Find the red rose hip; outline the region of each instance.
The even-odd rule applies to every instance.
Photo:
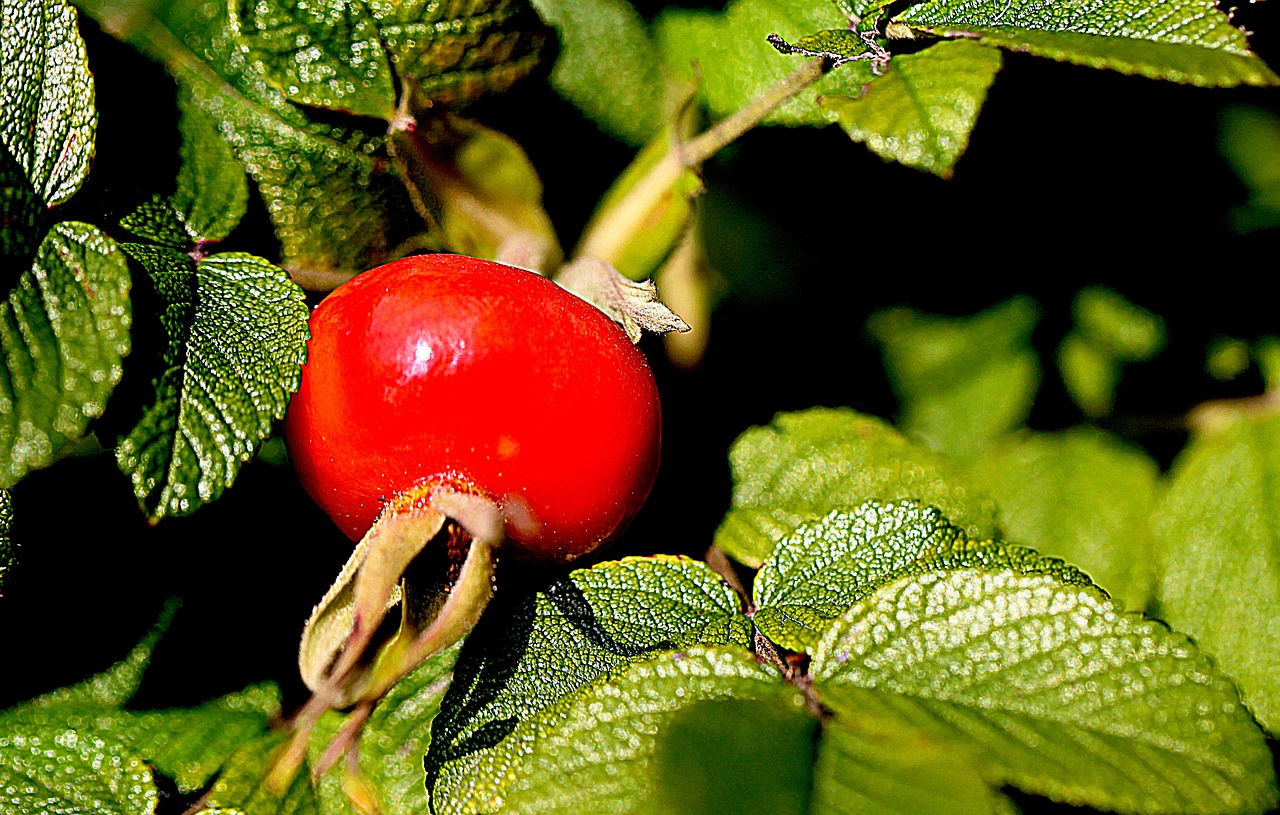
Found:
[[[451,254],[410,257],[359,275],[325,299],[312,313],[308,363],[284,424],[290,453],[305,489],[352,539],[363,536],[388,501],[409,491],[444,484],[491,499],[501,508],[509,547],[529,556],[567,561],[587,552],[619,531],[641,506],[653,483],[659,459],[660,413],[657,389],[645,359],[621,329],[596,308],[540,275],[491,262]]]

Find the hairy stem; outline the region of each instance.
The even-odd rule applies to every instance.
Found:
[[[819,57],[807,61],[778,84],[745,106],[703,133],[682,145],[681,156],[686,167],[696,167],[761,122],[780,104],[805,89],[823,76],[827,69],[827,59]]]

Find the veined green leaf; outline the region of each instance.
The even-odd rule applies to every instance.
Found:
[[[907,9],[897,19],[911,27],[943,37],[974,37],[980,42],[1068,62],[1190,84],[1214,86],[1269,85],[1280,82],[1279,78],[1249,50],[1245,35],[1209,0],[1175,0],[1128,2],[1113,0],[1095,3],[1076,1],[1045,3],[1034,0],[931,0]]]
[[[641,145],[656,135],[661,124],[661,97],[663,82],[657,49],[647,30],[646,24],[631,4],[623,0],[532,0],[532,4],[544,21],[556,31],[560,40],[560,51],[550,77],[551,83],[560,95],[575,105],[606,132],[631,145]]]
[[[79,739],[119,745],[153,765],[159,772],[174,779],[180,791],[189,792],[202,789],[237,748],[264,733],[270,720],[279,713],[279,695],[273,685],[253,687],[189,709],[134,711],[113,706],[96,704],[88,700],[60,699],[51,695],[0,716],[0,730],[13,725],[45,731],[73,733]]]
[[[0,142],[21,167],[32,189],[48,207],[61,203],[73,196],[87,174],[93,151],[97,118],[92,77],[88,69],[84,43],[76,27],[76,12],[62,0],[0,0],[0,13],[4,23],[0,30],[0,97],[5,102],[0,108]]]
[[[749,429],[736,440],[729,454],[734,480],[732,507],[716,534],[716,544],[741,562],[754,566],[760,565],[783,534],[805,519],[824,516],[835,509],[855,509],[869,500],[890,501],[910,498],[938,508],[976,539],[990,537],[996,532],[995,505],[970,486],[966,478],[940,456],[914,444],[880,420],[843,409],[818,409],[776,416],[773,425]]]
[[[519,0],[484,0],[480,2],[441,2],[437,0],[368,0],[368,5],[379,19],[381,36],[398,77],[413,90],[417,107],[424,110],[433,106],[457,106],[490,93],[502,92],[533,71],[539,63],[546,33],[526,3]]]
[[[271,107],[250,98],[225,94],[220,87],[188,79],[194,102],[220,123],[221,132],[256,183],[270,213],[283,249],[283,265],[292,270],[348,276],[390,259],[399,243],[413,238],[413,230],[425,229],[401,186],[392,175],[387,161],[374,154],[381,149],[381,140],[357,131],[346,137],[338,131],[327,132],[286,115],[278,106],[289,103],[275,99]]]
[[[1147,522],[1156,499],[1158,467],[1148,456],[1095,429],[1080,428],[1058,434],[1032,434],[1016,437],[975,462],[969,471],[981,486],[999,503],[1004,538],[1073,563],[1088,572],[1095,581],[1130,609],[1145,609],[1151,598],[1154,552]]]
[[[1036,304],[1027,297],[1019,296],[970,318],[950,318],[925,315],[906,309],[896,309],[873,315],[868,329],[883,346],[886,366],[900,402],[903,428],[936,449],[961,458],[974,457],[996,438],[1022,425],[1028,415],[1040,378],[1039,364],[1029,340],[1040,315]]]
[[[902,576],[931,570],[969,568],[1011,569],[1019,573],[1047,573],[1066,583],[1092,585],[1086,575],[1057,559],[1045,557],[1030,549],[991,541],[969,542],[963,531],[951,525],[937,509],[912,502],[885,504],[870,502],[851,512],[834,511],[822,520],[802,526],[781,541],[761,567],[753,588],[758,609],[753,619],[759,631],[788,650],[811,651],[827,627],[847,609],[883,585]]]
[[[16,723],[0,719],[0,806],[7,815],[46,815],[53,812],[69,815],[152,815],[159,801],[149,765],[118,743],[51,723],[43,727]]]
[[[749,809],[696,809],[715,790],[739,784],[729,795],[759,792],[754,805],[768,812],[803,812],[807,790],[796,782],[808,762],[814,723],[806,716],[800,694],[738,648],[722,647],[670,652],[630,664],[616,674],[590,684],[520,724],[498,748],[488,752],[470,777],[467,793],[436,799],[436,811],[444,815],[502,810],[525,813],[668,813],[741,812]],[[755,747],[739,741],[731,750],[746,752],[745,765],[707,766],[726,749],[716,744],[699,753],[702,765],[672,764],[678,757],[689,756],[693,746],[676,743],[698,724],[714,740],[716,725],[705,720],[740,716],[749,711],[766,731],[753,737],[765,741]],[[744,772],[752,761],[767,763],[759,748],[766,743],[775,753],[778,776],[752,777]],[[694,790],[690,774],[720,774],[711,787]],[[734,797],[719,803],[732,806]],[[766,807],[770,801],[782,809]]]
[[[666,63],[676,76],[692,76],[692,64],[697,63],[700,77],[699,92],[714,116],[722,118],[741,108],[777,84],[798,67],[796,61],[780,56],[765,37],[776,33],[789,43],[817,31],[846,27],[850,21],[828,0],[735,0],[719,13],[666,8],[656,22],[656,36]],[[835,114],[816,105],[819,96],[855,97],[873,76],[869,61],[859,61],[843,65],[774,110],[764,123],[787,125],[826,125],[835,120]]]
[[[4,357],[0,377],[0,487],[12,486],[29,470],[46,466],[65,443],[82,437],[90,420],[102,414],[107,398],[122,374],[121,358],[130,350],[129,268],[114,242],[91,225],[68,222],[56,225],[44,239],[29,270],[17,280],[0,309],[0,343]]]
[[[885,586],[849,610],[825,635],[812,660],[814,687],[854,710],[881,708],[928,737],[951,743],[994,785],[1009,785],[1059,801],[1128,813],[1263,813],[1277,804],[1275,777],[1264,738],[1239,700],[1236,689],[1186,637],[1138,615],[1119,613],[1100,591],[1087,586],[1064,584],[1054,576],[962,570],[914,575]]]
[[[686,558],[660,556],[651,558],[630,558],[576,571],[533,595],[499,597],[466,642],[454,670],[454,679],[432,727],[431,751],[426,758],[430,788],[437,801],[475,799],[476,769],[488,760],[486,753],[536,713],[596,679],[659,649],[685,648],[700,643],[734,643],[746,648],[750,642],[750,622],[739,613],[739,601],[731,589],[706,565]]]
[[[360,0],[331,0],[302,4],[269,0],[230,0],[230,18],[235,35],[244,44],[251,60],[271,83],[297,103],[347,112],[391,120],[396,108],[394,81],[379,33],[377,21],[368,5]]]
[[[144,267],[165,307],[162,321],[170,343],[164,355],[165,370],[155,383],[157,397],[131,432],[117,444],[119,468],[130,476],[138,501],[154,522],[168,515],[185,516],[220,495],[272,430],[273,420],[282,418],[290,396],[297,389],[305,356],[308,310],[301,290],[282,270],[257,257],[240,253],[216,254],[195,264],[188,255],[172,249],[127,243],[126,249]]]
[[[967,147],[970,134],[990,86],[1003,61],[998,50],[970,41],[941,42],[920,52],[894,57],[883,75],[872,78],[858,96],[824,95],[819,104],[837,115],[841,125],[854,141],[863,142],[880,157],[950,178],[955,165]]]
[[[216,123],[219,133],[257,184],[283,247],[283,266],[332,286],[344,278],[392,258],[395,248],[426,230],[385,157],[381,133],[366,133],[357,119],[341,125],[315,122],[264,76],[256,63],[248,59],[231,29],[226,1],[176,0],[121,14],[114,0],[84,0],[83,7],[109,30],[166,63],[179,82],[183,106],[195,106]]]
[[[1168,488],[1152,517],[1159,571],[1157,594],[1159,612],[1174,625],[1187,631],[1214,654],[1224,671],[1240,683],[1244,699],[1261,724],[1274,734],[1280,732],[1280,630],[1275,623],[1280,617],[1280,508],[1277,504],[1275,486],[1280,478],[1280,416],[1242,419],[1217,430],[1197,435],[1175,463]]]

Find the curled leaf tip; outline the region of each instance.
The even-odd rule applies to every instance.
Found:
[[[639,341],[645,332],[660,334],[690,331],[690,326],[659,299],[655,285],[651,280],[633,281],[623,276],[610,264],[594,257],[583,257],[565,266],[556,276],[556,282],[576,295],[598,307],[623,328],[633,343]]]

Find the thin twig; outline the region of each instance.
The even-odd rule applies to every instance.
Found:
[[[739,110],[689,141],[679,142],[630,190],[623,201],[604,215],[583,237],[575,253],[575,257],[596,257],[608,260],[637,233],[684,173],[699,166],[720,150],[763,121],[778,105],[802,91],[823,76],[828,68],[829,60],[816,58],[806,62],[776,85]]]

